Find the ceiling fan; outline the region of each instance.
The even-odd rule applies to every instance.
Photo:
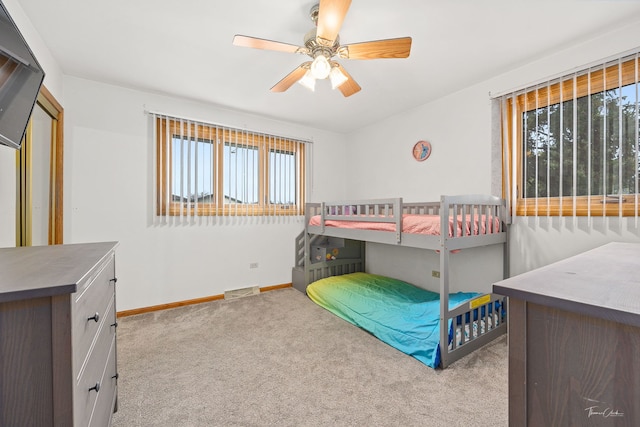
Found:
[[[236,46],[308,55],[313,60],[304,62],[271,88],[271,92],[283,92],[290,88],[294,83],[298,82],[310,89],[314,90],[316,80],[329,78],[334,89],[338,88],[345,97],[351,96],[362,89],[343,67],[332,58],[353,59],[407,58],[410,53],[412,38],[408,37],[371,41],[345,45],[341,45],[338,34],[351,3],[351,0],[320,0],[319,4],[314,5],[310,11],[310,18],[317,25],[304,36],[304,46],[300,46],[242,35],[235,35],[233,43]]]

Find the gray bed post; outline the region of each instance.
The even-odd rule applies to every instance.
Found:
[[[326,213],[325,202],[321,202],[320,207],[321,213],[320,211],[321,221],[321,233],[324,233],[325,231],[325,221],[326,221],[325,217]]]
[[[502,211],[501,220],[501,224],[505,229],[506,237],[505,241],[503,245],[503,275],[504,279],[510,278],[510,230],[509,232],[511,221],[511,216],[506,204],[506,200],[503,200],[501,206],[501,213]]]
[[[440,343],[441,365],[444,369],[448,364],[448,323],[446,317],[448,311],[449,301],[449,277],[448,273],[449,269],[449,253],[448,246],[449,232],[448,228],[449,220],[449,212],[450,208],[446,196],[441,196],[441,200],[440,223],[441,227],[440,234],[441,237],[440,242]]]
[[[394,211],[393,213],[396,221],[395,227],[396,233],[396,243],[399,244],[401,243],[401,239],[403,227],[403,223],[402,223],[404,211],[403,213],[402,208],[402,198],[395,199],[393,207]]]
[[[311,274],[310,269],[311,269],[310,262],[310,235],[307,229],[310,219],[313,214],[314,213],[310,212],[311,208],[308,202],[305,207],[305,212],[304,237],[304,267],[305,287],[310,284],[311,279],[310,274]]]

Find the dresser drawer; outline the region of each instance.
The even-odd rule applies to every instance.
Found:
[[[105,384],[108,387],[111,376],[115,375],[115,354],[112,358],[110,353],[115,352],[115,341],[116,339],[115,328],[110,326],[107,319],[101,325],[94,347],[91,350],[86,361],[85,369],[81,373],[76,384],[74,395],[75,395],[74,410],[76,425],[81,426],[87,426],[91,417],[96,402],[103,391]],[[106,384],[104,383],[107,373],[111,373]],[[113,295],[112,297],[110,307],[113,307]]]
[[[117,394],[117,380],[116,376],[117,372],[116,363],[116,341],[114,340],[110,349],[106,367],[101,382],[101,387],[98,393],[89,424],[89,426],[104,427],[105,420],[109,420],[114,410],[115,401]]]
[[[74,353],[74,370],[76,375],[80,375],[87,360],[89,351],[96,337],[97,332],[105,317],[110,317],[108,326],[115,322],[113,307],[108,308],[115,291],[115,283],[114,278],[115,274],[113,257],[100,268],[96,272],[86,285],[82,287],[75,296],[75,303],[73,309],[72,329]]]

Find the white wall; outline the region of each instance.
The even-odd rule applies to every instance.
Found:
[[[345,197],[344,178],[339,171],[345,171],[344,137],[333,133],[295,126],[210,106],[65,76],[64,83],[65,107],[65,206],[64,235],[65,243],[112,240],[121,242],[117,251],[118,305],[119,311],[221,294],[226,290],[258,285],[262,287],[291,282],[291,269],[294,263],[294,238],[303,228],[302,220],[295,218],[281,219],[241,218],[221,225],[201,224],[166,226],[154,225],[152,203],[153,144],[149,116],[144,113],[145,109],[313,141],[314,177],[310,200]],[[331,174],[322,173],[329,165],[335,165]],[[259,263],[258,269],[249,269],[249,263]]]
[[[45,77],[44,84],[47,88],[58,101],[63,104],[62,93],[62,70],[54,57],[53,57],[46,44],[28,18],[17,0],[2,0],[2,1],[36,58],[38,62],[45,72]]]
[[[46,73],[44,83],[52,94],[59,102],[63,103],[62,94],[62,73],[58,64],[33,26],[16,0],[3,0],[3,3],[40,64]],[[15,229],[16,213],[16,149],[0,146],[0,247],[11,247],[16,245],[16,233]]]
[[[354,160],[350,164],[348,180],[350,184],[348,195],[353,198],[384,197],[403,197],[406,201],[437,200],[441,194],[491,193],[491,110],[490,93],[504,92],[560,73],[572,71],[580,66],[640,47],[640,16],[636,22],[536,61],[515,70],[470,87],[358,131],[349,136],[348,157]],[[565,258],[611,241],[640,241],[637,220],[596,219],[590,224],[586,221],[556,220],[549,224],[544,220],[533,221],[517,218],[511,228],[511,274],[517,274]],[[432,288],[431,271],[434,267],[434,261],[426,255],[406,253],[404,262],[391,262],[395,248],[382,245],[368,245],[368,268],[374,272],[383,269],[388,274]],[[411,158],[411,146],[420,139],[429,140],[433,146],[433,153],[427,161],[420,163]]]
[[[16,169],[16,150],[5,146],[0,146],[0,247],[13,247],[16,243]]]
[[[64,76],[15,0],[3,0],[47,73],[45,84],[65,108],[65,142],[64,239],[66,243],[109,240],[121,241],[118,253],[118,311],[218,294],[227,290],[252,285],[267,286],[290,282],[293,259],[293,238],[303,227],[297,220],[261,221],[256,219],[223,225],[155,226],[151,220],[152,152],[148,117],[142,112],[145,108],[223,123],[229,125],[314,140],[313,188],[309,200],[403,196],[407,200],[436,200],[441,194],[486,193],[491,192],[491,106],[489,94],[504,91],[640,46],[639,22],[528,64],[514,71],[480,83],[346,136],[282,123],[220,108]],[[523,272],[612,240],[639,241],[636,220],[594,220],[592,224],[559,221],[549,223],[518,219],[512,227],[511,273]],[[370,267],[431,288],[431,270],[437,265],[433,259],[423,260],[424,252],[402,252],[399,260],[393,248],[382,245],[368,245]],[[15,196],[15,151],[0,146],[0,246],[14,246]],[[419,164],[411,158],[412,145],[422,138],[434,144],[431,159]],[[454,274],[463,280],[476,273],[461,268]],[[457,259],[474,256],[473,251],[462,252]],[[259,269],[248,269],[251,262],[259,262]]]
[[[366,198],[383,197],[403,197],[405,201],[437,200],[441,194],[480,193],[490,193],[490,116],[487,112],[491,106],[486,91],[481,88],[470,88],[403,114],[394,116],[384,121],[350,135],[348,149],[350,158],[357,160],[349,165],[349,196]],[[416,162],[412,156],[413,144],[422,139],[430,141],[432,145],[432,154],[425,162]],[[472,122],[460,125],[465,119]]]

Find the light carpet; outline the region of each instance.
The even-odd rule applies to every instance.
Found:
[[[446,426],[506,426],[508,409],[507,372],[508,350],[504,336],[442,370],[434,370],[378,340],[374,337],[316,305],[293,287],[234,300],[224,300],[122,318],[118,328],[119,409],[113,420],[114,427],[153,426]]]

